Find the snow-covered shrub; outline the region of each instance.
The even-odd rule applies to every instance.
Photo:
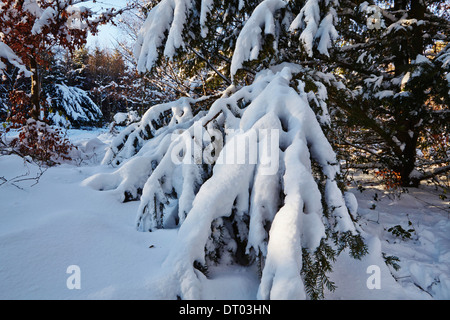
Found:
[[[129,126],[116,137],[102,162],[120,167],[114,172],[92,176],[84,182],[98,190],[111,190],[123,201],[141,199],[135,227],[141,231],[151,231],[157,228],[180,227],[176,244],[165,262],[168,278],[164,280],[171,289],[171,296],[191,299],[200,298],[199,270],[207,273],[208,266],[220,263],[258,264],[262,273],[258,297],[264,299],[303,299],[307,297],[321,298],[325,289],[333,290],[334,285],[327,277],[336,255],[346,247],[350,247],[351,254],[357,258],[365,253],[366,248],[349,214],[339,183],[339,166],[335,155],[310,104],[317,102],[323,92],[305,92],[305,81],[319,81],[324,75],[298,65],[285,63],[260,72],[251,85],[236,89],[233,85],[210,105],[207,98],[196,99],[185,98],[169,103],[157,105],[148,110],[140,122]],[[332,76],[327,75],[326,81],[338,82]]]
[[[100,109],[92,100],[87,92],[79,88],[68,86],[64,84],[54,84],[47,94],[47,99],[50,109],[48,117],[52,122],[63,127],[67,127],[69,123],[73,126],[77,127],[82,126],[87,126],[98,125],[102,120],[103,115]]]
[[[120,112],[115,114],[113,118],[116,125],[122,126],[126,126],[139,121],[141,120],[140,115],[139,117],[138,112],[134,110],[130,110],[129,112]]]
[[[4,75],[4,71],[7,67],[5,63],[4,63],[2,59],[4,59],[14,66],[19,69],[21,73],[28,77],[31,76],[31,72],[27,70],[22,61],[10,47],[4,43],[5,42],[0,41],[0,75]]]

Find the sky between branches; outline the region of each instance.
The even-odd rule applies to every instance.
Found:
[[[87,39],[87,46],[92,48],[96,47],[105,48],[113,48],[116,43],[116,39],[120,38],[124,34],[120,29],[109,23],[100,27],[99,28],[99,33],[94,37],[91,33]],[[92,0],[81,5],[90,8],[94,11],[102,12],[102,9],[114,8],[118,10],[125,7],[127,4],[127,0],[98,0],[95,3]]]

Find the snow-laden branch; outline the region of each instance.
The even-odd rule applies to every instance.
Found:
[[[177,49],[183,45],[182,35],[188,12],[193,5],[193,0],[163,0],[151,10],[138,36],[134,51],[134,54],[138,61],[138,71],[143,72],[151,70],[158,58],[158,49],[164,44],[164,55],[171,58]],[[167,38],[163,35],[168,32]]]
[[[232,59],[230,72],[232,77],[236,74],[237,70],[242,67],[243,62],[257,59],[261,50],[262,42],[262,35],[263,29],[265,35],[271,35],[275,36],[276,28],[274,19],[274,15],[276,11],[282,8],[286,5],[286,2],[281,0],[264,0],[255,9],[250,17],[245,24],[237,39],[235,50]]]
[[[318,40],[317,48],[319,52],[327,56],[329,56],[328,50],[331,46],[333,40],[335,40],[338,36],[337,32],[334,26],[335,20],[337,20],[337,15],[335,9],[331,6],[327,12],[321,12],[320,7],[320,0],[308,0],[302,8],[296,17],[292,22],[289,28],[291,32],[299,31],[300,35],[299,37],[304,49],[311,58],[313,55],[313,49],[316,41]]]
[[[243,68],[244,62],[258,59],[263,48],[265,36],[272,36],[274,50],[278,49],[278,38],[286,25],[290,26],[289,31],[293,33],[300,32],[299,38],[303,48],[309,56],[313,56],[313,48],[317,49],[319,53],[328,56],[333,42],[338,36],[335,26],[337,15],[335,8],[337,4],[333,2],[317,0],[308,0],[292,22],[292,13],[278,14],[284,9],[289,10],[286,0],[264,0],[259,3],[250,14],[242,29],[230,36],[237,36],[233,50],[233,54],[231,58],[230,75],[232,80],[238,70]],[[214,7],[214,2],[210,0],[202,0],[200,4],[200,12],[195,13],[196,8],[191,0],[163,0],[151,10],[139,34],[134,53],[138,63],[138,71],[143,72],[151,70],[162,55],[171,59],[177,50],[186,47],[183,38],[187,31],[185,25],[197,23],[200,28],[200,37],[204,37],[208,34],[207,21],[211,11]],[[196,17],[200,16],[199,21],[187,21],[188,17]],[[195,37],[199,36],[190,32],[188,37]]]
[[[421,173],[420,173],[416,171],[411,174],[411,177],[420,181],[426,180],[442,174],[444,174],[450,171],[450,165],[448,165],[444,166],[438,167],[428,171]]]
[[[19,69],[19,72],[23,73],[26,77],[31,77],[32,73],[26,69],[26,68],[22,61],[13,51],[9,46],[4,43],[0,41],[0,58],[6,59],[6,60],[14,66]],[[6,69],[6,65],[0,59],[0,75],[2,75],[4,70]]]

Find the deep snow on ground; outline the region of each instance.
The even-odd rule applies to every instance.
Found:
[[[432,185],[422,185],[418,188],[409,188],[406,193],[386,192],[383,187],[373,182],[366,176],[359,176],[366,189],[362,193],[354,187],[353,192],[357,197],[359,205],[359,222],[362,228],[367,232],[381,240],[381,250],[387,256],[399,257],[400,270],[390,267],[393,277],[409,292],[419,292],[421,299],[450,299],[450,202],[442,200],[438,197],[443,195],[442,189],[438,189]],[[395,230],[402,230],[397,235]]]
[[[0,176],[10,181],[0,186],[0,299],[161,299],[164,289],[162,263],[176,240],[177,229],[169,229],[146,233],[136,231],[134,224],[139,202],[120,203],[114,194],[92,190],[83,184],[83,180],[98,172],[112,172],[114,168],[98,165],[112,136],[106,131],[69,130],[69,137],[79,148],[75,155],[81,158],[72,163],[49,168],[34,186],[35,180],[18,181],[14,178],[24,174],[32,178],[38,171],[36,166],[26,163],[18,156],[0,156]],[[438,193],[430,186],[424,186],[395,198],[377,185],[369,186],[367,177],[359,176],[367,188],[361,194],[354,185],[350,190],[358,199],[358,222],[371,252],[360,261],[352,259],[344,252],[337,260],[331,278],[338,287],[336,291],[325,295],[325,299],[450,299],[450,222],[449,203],[439,199]],[[231,266],[210,267],[208,278],[202,278],[204,299],[255,299],[259,281],[256,269]],[[81,289],[69,289],[66,283],[71,274],[66,272],[71,265],[79,266]],[[371,274],[369,266],[378,266],[380,273],[380,289],[368,289],[367,281]],[[385,264],[381,252],[388,256],[398,256],[401,269],[397,271]],[[402,239],[387,230],[398,225],[410,231],[411,239]]]

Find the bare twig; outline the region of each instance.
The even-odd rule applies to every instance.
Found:
[[[217,69],[209,60],[200,53],[190,46],[188,46],[196,56],[205,61],[208,66],[220,77],[229,85],[233,84],[231,83],[233,82],[229,79],[219,71]]]
[[[450,171],[450,165],[448,165],[446,166],[440,167],[430,171],[425,172],[421,175],[416,178],[420,181],[428,179],[433,177],[447,172]]]
[[[28,181],[35,181],[30,187],[36,186],[39,182],[43,174],[49,169],[37,163],[29,157],[25,156],[18,151],[11,147],[2,139],[0,139],[0,155],[9,155],[13,154],[18,156],[23,159],[25,168],[26,168],[26,172],[20,175],[18,175],[12,178],[8,179],[3,176],[0,177],[0,186],[7,184],[12,185],[21,190],[25,190],[17,184]],[[38,167],[38,171],[34,177],[30,176],[31,172],[29,167],[28,167],[27,163],[36,165]]]

